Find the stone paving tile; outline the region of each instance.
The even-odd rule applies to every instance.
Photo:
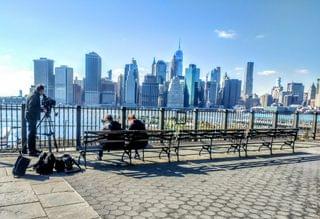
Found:
[[[38,201],[38,199],[36,195],[35,195],[33,191],[25,191],[21,192],[5,193],[1,193],[0,196],[0,206],[5,206],[21,204],[25,203],[29,203]]]
[[[99,216],[93,209],[93,208],[86,203],[81,203],[77,204],[74,204],[62,206],[57,207],[45,208],[46,213],[49,218],[67,218],[88,219],[99,218]]]
[[[39,199],[42,204],[42,205],[44,208],[62,206],[72,204],[82,203],[84,201],[79,195],[74,192],[61,192],[59,193],[54,193],[38,195]]]
[[[46,217],[46,213],[43,210],[39,202],[34,202],[36,203],[31,203],[15,205],[8,206],[4,207],[0,207],[0,218],[4,218],[2,219],[9,218],[27,218],[25,219],[32,218],[41,218]]]
[[[35,184],[33,184],[32,187],[34,191],[37,195],[47,194],[49,193],[66,192],[71,192],[74,190],[64,181],[51,181],[47,183]],[[1,186],[0,188],[0,193],[1,191]]]
[[[106,218],[130,217],[135,218],[261,218],[320,218],[320,156],[316,154],[298,154],[269,157],[262,157],[255,159],[220,160],[194,160],[182,162],[163,163],[127,166],[116,166],[106,162],[91,162],[92,166],[84,173],[64,177],[71,185],[97,212],[101,217]]]

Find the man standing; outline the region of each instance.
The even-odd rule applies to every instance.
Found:
[[[28,143],[29,155],[32,156],[37,156],[42,152],[38,150],[36,148],[36,143],[37,125],[37,121],[40,120],[40,115],[42,110],[41,107],[40,96],[45,94],[44,93],[44,85],[37,85],[37,86],[34,92],[27,98],[26,113],[26,119],[28,123]],[[27,149],[23,147],[22,153],[27,153]]]

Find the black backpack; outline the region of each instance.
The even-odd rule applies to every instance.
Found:
[[[26,170],[28,167],[30,163],[30,159],[29,159],[25,157],[21,154],[20,154],[15,163],[13,168],[12,172],[15,177],[20,177],[25,175]]]
[[[54,166],[55,164],[55,159],[56,161],[54,154],[50,152],[49,153],[43,152],[39,155],[39,159],[33,167],[34,167],[35,171],[39,174],[44,175],[48,175],[53,173]]]
[[[74,159],[71,155],[67,154],[65,154],[60,157],[57,157],[56,160],[55,164],[55,168],[57,172],[61,172],[72,173],[77,172],[82,170],[80,166]],[[73,168],[73,165],[75,165],[79,168],[75,169]]]

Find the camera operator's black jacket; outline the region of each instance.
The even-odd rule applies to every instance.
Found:
[[[33,120],[40,120],[41,111],[40,94],[39,92],[35,91],[34,93],[27,98],[27,102],[26,109],[27,110],[26,114],[26,118],[28,121]]]

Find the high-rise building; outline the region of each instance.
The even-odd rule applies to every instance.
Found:
[[[219,66],[215,68],[211,71],[210,76],[210,81],[212,82],[216,82],[217,84],[217,91],[221,90],[220,89],[221,79],[221,66],[220,68]]]
[[[141,87],[141,92],[140,105],[144,107],[156,107],[158,106],[159,88],[159,84],[157,81],[157,80],[156,76],[151,74],[152,75],[146,75],[144,78],[144,80]]]
[[[158,60],[156,64],[155,70],[157,79],[157,82],[160,84],[164,84],[166,80],[167,66],[167,64],[162,60]]]
[[[107,75],[107,79],[111,81],[112,81],[112,69],[110,69],[109,71],[108,69]]]
[[[101,81],[101,96],[100,103],[104,105],[113,106],[116,104],[116,83],[112,81],[107,78],[103,78]]]
[[[85,89],[84,87],[85,93],[85,103],[89,105],[95,105],[99,104],[100,97],[101,79],[101,58],[98,54],[94,52],[91,52],[85,55]]]
[[[139,76],[138,67],[137,63],[135,59],[132,59],[132,63],[130,64],[126,64],[125,68],[124,81],[124,104],[128,106],[136,106],[139,102]]]
[[[316,92],[317,90],[315,84],[313,83],[310,88],[309,93],[309,99],[311,100],[316,98]]]
[[[261,95],[260,98],[260,103],[262,107],[266,107],[271,105],[273,102],[273,100],[272,95],[268,94],[263,94],[265,95]]]
[[[180,40],[179,43],[179,47],[177,51],[175,53],[172,60],[171,68],[171,72],[170,79],[174,77],[175,76],[182,76],[183,66],[183,53],[180,46]]]
[[[304,85],[302,83],[298,83],[293,82],[289,83],[288,83],[287,87],[287,91],[291,93],[293,95],[294,95],[298,96],[297,101],[296,105],[297,104],[302,104],[304,95]]]
[[[244,76],[243,91],[242,91],[244,99],[252,98],[253,92],[253,77],[254,63],[252,62],[248,62],[247,65],[246,71]]]
[[[55,70],[55,98],[57,103],[66,104],[73,104],[73,69],[67,66],[63,65],[64,66],[56,67]]]
[[[116,92],[117,100],[117,105],[123,105],[124,101],[124,75],[122,74],[121,73],[118,77],[117,86]]]
[[[230,79],[227,77],[225,77],[225,78],[222,89],[222,104],[225,108],[230,109],[237,105],[240,99],[241,93],[241,80],[235,79]]]
[[[198,106],[198,93],[200,78],[200,69],[194,64],[190,64],[188,68],[186,68],[185,73],[185,77],[186,91],[187,93],[186,94],[188,97],[188,101],[187,102],[188,106]]]
[[[55,80],[53,70],[54,72],[54,61],[46,58],[42,58],[34,60],[34,85],[43,84],[45,87],[46,91],[46,95],[49,97],[54,98],[54,90]]]
[[[182,108],[184,105],[184,83],[180,81],[179,77],[177,75],[170,80],[170,85],[169,83],[167,102],[167,107],[172,108]]]
[[[153,62],[151,67],[152,71],[151,73],[152,75],[156,75],[156,61],[154,56]]]
[[[281,79],[279,76],[276,81],[276,85],[272,88],[271,93],[272,97],[274,102],[278,103],[278,102],[282,103],[283,100],[280,100],[280,95],[283,90],[283,86],[281,84]]]

